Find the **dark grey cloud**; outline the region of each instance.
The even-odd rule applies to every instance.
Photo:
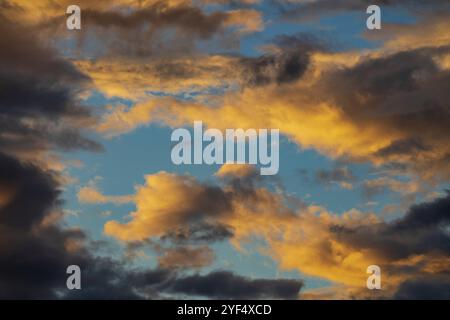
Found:
[[[48,150],[53,146],[67,150],[76,149],[101,150],[100,145],[82,135],[81,131],[84,126],[94,121],[90,111],[77,97],[89,83],[89,78],[82,74],[69,62],[58,57],[56,52],[45,45],[38,44],[39,36],[34,31],[19,26],[10,21],[6,17],[0,16],[0,45],[2,49],[0,53],[0,121],[1,132],[0,141],[0,150],[9,153],[32,152]]]
[[[384,95],[392,99],[398,95],[400,98],[405,97],[410,97],[426,89],[433,90],[432,86],[438,85],[437,80],[444,80],[448,75],[446,70],[442,70],[438,67],[433,59],[433,56],[438,56],[444,53],[449,52],[450,48],[448,47],[418,49],[409,51],[404,51],[379,58],[371,59],[366,60],[354,67],[336,74],[336,80],[343,81],[347,84],[355,85],[356,92],[377,98]],[[417,103],[411,105],[415,106],[423,103],[423,99]],[[439,95],[436,100],[440,98],[444,98]],[[350,106],[356,106],[353,102]],[[438,87],[435,92],[438,93]]]
[[[339,240],[355,248],[355,250],[365,249],[374,251],[378,255],[392,261],[408,258],[413,255],[426,254],[435,254],[447,258],[450,254],[450,236],[447,229],[450,223],[450,191],[446,196],[433,201],[412,206],[403,217],[392,222],[382,222],[370,225],[351,228],[340,226],[334,226],[332,230]]]
[[[388,146],[377,151],[377,155],[381,157],[388,157],[392,155],[415,154],[429,150],[429,147],[425,145],[423,141],[418,137],[410,137],[412,138],[397,140],[393,142]]]
[[[51,175],[46,175],[37,168],[29,164],[23,164],[16,159],[0,153],[0,163],[1,169],[0,176],[0,180],[2,187],[2,193],[6,194],[6,198],[0,209],[0,224],[13,228],[29,229],[34,225],[39,222],[48,214],[47,210],[50,205],[57,204],[57,198],[59,194],[58,185],[55,180]]]
[[[290,36],[284,35],[276,37],[273,42],[280,50],[280,52],[266,54],[255,58],[251,57],[247,57],[241,58],[241,66],[245,82],[251,86],[261,86],[273,83],[281,84],[295,81],[301,78],[307,69],[310,63],[310,55],[313,51],[317,51],[323,47],[319,40],[308,34],[298,34]]]
[[[297,299],[303,284],[302,280],[286,279],[253,279],[237,275],[228,271],[215,271],[203,275],[197,274],[187,276],[174,269],[164,269],[160,268],[147,270],[131,270],[123,267],[120,262],[106,259],[101,259],[87,269],[82,279],[83,290],[70,291],[65,290],[63,298],[72,299],[153,299],[199,297],[210,299]]]
[[[428,276],[422,276],[415,279],[408,280],[401,284],[398,289],[394,296],[395,299],[408,300],[426,300],[430,299],[435,300],[446,300],[450,299],[450,274],[440,274],[442,275]]]
[[[119,56],[127,58],[136,58],[178,56],[183,56],[195,53],[199,42],[204,41],[210,41],[210,46],[217,46],[220,42],[226,47],[231,44],[236,43],[239,36],[229,28],[229,12],[217,10],[208,12],[199,6],[184,4],[173,5],[163,1],[127,10],[122,10],[106,4],[95,6],[88,4],[82,11],[82,28],[72,35],[80,48],[90,56]],[[67,33],[64,22],[67,16],[59,16],[42,23],[37,27],[51,35],[61,36]],[[212,41],[217,37],[221,38],[219,42]],[[95,47],[89,44],[95,42]]]
[[[58,184],[52,175],[31,164],[26,164],[17,159],[0,153],[0,188],[2,195],[7,195],[0,205],[0,298],[56,298],[55,289],[65,286],[65,271],[68,265],[73,264],[88,266],[96,263],[87,251],[83,249],[70,253],[65,246],[72,242],[84,242],[87,238],[82,231],[75,229],[64,229],[56,222],[51,222],[52,214],[57,213],[57,208],[60,203],[59,197],[60,193]]]
[[[138,270],[130,270],[122,261],[105,258],[97,258],[88,261],[89,264],[81,266],[82,272],[82,290],[59,290],[62,295],[57,298],[70,299],[85,299],[106,300],[119,299],[124,300],[157,299],[161,298],[162,288],[169,282],[175,280],[176,274],[169,270],[160,269]]]
[[[299,280],[277,279],[251,279],[231,273],[227,271],[216,271],[204,276],[200,275],[187,276],[187,277],[178,279],[175,283],[169,286],[167,290],[175,293],[219,299],[297,299],[300,290],[303,286],[303,282]]]
[[[204,38],[208,38],[215,34],[223,25],[227,17],[226,13],[218,11],[208,14],[204,13],[201,8],[183,5],[172,7],[162,1],[148,7],[128,13],[113,11],[96,11],[88,9],[83,11],[84,22],[88,26],[95,26],[105,28],[115,27],[125,29],[136,29],[148,26],[152,31],[158,28],[170,26],[180,28],[181,31]]]
[[[399,231],[435,227],[444,227],[450,224],[450,191],[447,191],[447,196],[433,200],[435,201],[413,205],[404,217],[392,223],[393,231]]]

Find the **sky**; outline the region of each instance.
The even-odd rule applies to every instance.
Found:
[[[414,1],[308,0],[179,0],[47,1],[0,0],[0,298],[36,299],[450,299],[450,165],[450,31],[450,2],[445,0]],[[174,164],[171,155],[175,144],[170,137],[177,127],[192,131],[194,122],[201,120],[205,129],[279,129],[279,171],[274,175],[260,175],[260,164]],[[371,3],[381,7],[381,29],[368,30],[366,9]],[[70,291],[66,286],[68,265],[80,266],[82,289]],[[81,10],[81,30],[68,30],[66,8],[75,3]],[[381,267],[381,290],[367,289],[368,266]]]

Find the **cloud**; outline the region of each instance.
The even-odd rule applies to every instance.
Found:
[[[444,227],[450,223],[448,211],[450,204],[450,193],[447,196],[430,202],[412,206],[404,216],[390,223],[382,223],[357,227],[355,228],[348,228],[337,225],[332,231],[340,240],[352,245],[359,249],[370,249],[376,251],[377,255],[389,260],[398,260],[407,258],[414,255],[440,253],[444,259],[450,254],[450,238]]]
[[[278,36],[273,41],[276,46],[273,53],[268,53],[258,57],[242,57],[241,62],[246,83],[251,86],[260,86],[272,83],[276,83],[280,84],[293,82],[301,78],[306,71],[310,63],[310,56],[312,52],[317,51],[323,46],[319,41],[310,35],[300,33],[300,34],[288,36]]]
[[[430,278],[424,278],[412,279],[405,282],[401,284],[398,290],[395,295],[395,299],[416,300],[425,300],[429,299],[440,300],[447,300],[449,297],[450,288],[450,284],[447,273],[442,275]]]
[[[62,212],[58,209],[60,202],[60,190],[54,176],[31,164],[25,164],[14,158],[0,154],[0,191],[9,190],[9,197],[2,204],[0,208],[0,281],[1,285],[0,296],[6,299],[55,299],[59,297],[58,292],[64,296],[68,293],[65,284],[67,275],[65,270],[70,264],[80,265],[87,280],[91,276],[96,279],[91,285],[97,284],[109,291],[111,295],[116,294],[122,296],[136,296],[129,290],[125,288],[118,289],[103,278],[106,274],[98,273],[100,266],[108,265],[109,271],[108,275],[122,272],[118,262],[110,262],[106,259],[96,257],[89,251],[88,239],[84,232],[75,228],[66,228],[61,225]]]
[[[439,167],[441,173],[448,172],[445,164],[448,151],[441,138],[448,135],[447,128],[449,123],[445,93],[441,86],[448,81],[448,70],[442,70],[435,63],[430,55],[439,54],[440,48],[401,52],[386,57],[373,59],[361,63],[353,68],[338,72],[330,76],[326,87],[334,89],[332,98],[337,105],[345,106],[345,114],[356,123],[368,129],[384,129],[385,134],[391,135],[390,142],[374,151],[369,157],[375,162],[379,161],[406,164],[413,170],[418,171],[425,175],[433,175],[436,171],[429,166]],[[421,132],[420,140],[422,145],[410,143],[418,140],[416,132]],[[409,142],[409,153],[399,152],[407,146]],[[353,87],[351,91],[347,88]]]
[[[91,261],[87,261],[88,264],[79,264],[82,271],[82,290],[72,290],[60,289],[61,295],[52,297],[52,299],[71,299],[114,300],[118,299],[122,300],[153,299],[161,298],[159,294],[161,285],[176,276],[171,271],[158,269],[152,270],[139,270],[129,271],[122,262],[108,258],[96,258]],[[38,294],[37,298],[41,298]]]
[[[215,255],[213,250],[206,246],[196,247],[186,246],[188,247],[179,247],[165,250],[162,255],[158,257],[158,263],[160,267],[166,269],[179,268],[188,269],[192,268],[197,269],[205,267],[210,265],[214,262]]]
[[[175,292],[196,296],[210,297],[216,299],[297,299],[299,292],[303,285],[303,282],[298,280],[276,279],[250,279],[225,271],[216,271],[205,276],[195,275],[186,277],[178,280],[170,289]]]
[[[260,252],[271,257],[282,270],[297,270],[307,275],[319,277],[332,281],[337,285],[343,285],[348,289],[347,294],[358,297],[365,297],[366,269],[371,264],[381,265],[383,272],[385,289],[379,297],[392,297],[401,284],[418,276],[432,278],[445,270],[445,266],[449,253],[449,237],[445,229],[448,225],[448,207],[450,195],[423,204],[412,206],[404,216],[391,222],[385,222],[374,214],[361,212],[354,209],[339,215],[328,212],[325,208],[313,205],[300,205],[293,207],[289,198],[281,193],[272,191],[262,186],[260,181],[245,184],[246,189],[241,189],[235,180],[225,180],[217,187],[204,184],[188,176],[180,176],[158,173],[147,178],[152,188],[145,186],[140,190],[146,190],[146,199],[152,199],[151,205],[142,210],[142,204],[137,203],[138,210],[132,214],[133,220],[124,224],[113,221],[105,224],[105,232],[123,241],[129,241],[147,239],[158,239],[167,228],[165,222],[169,217],[179,229],[186,224],[187,218],[195,212],[195,218],[188,222],[192,225],[207,223],[229,226],[233,233],[228,239],[239,250],[243,244],[260,239],[264,243]],[[204,202],[198,196],[209,197],[206,192],[197,191],[212,188],[227,198],[228,205],[224,211],[223,203],[212,202],[205,211],[202,205],[194,206],[190,203],[181,207],[188,199],[195,198],[195,204]],[[165,194],[178,195],[169,203],[162,201],[156,202],[157,195],[163,189]],[[168,186],[173,186],[173,192],[169,191]],[[188,185],[179,190],[188,180]],[[164,211],[159,209],[164,204]]]
[[[54,147],[64,150],[83,149],[94,151],[102,150],[100,145],[81,134],[82,129],[93,124],[94,120],[88,108],[84,106],[79,96],[89,83],[88,77],[80,72],[70,63],[59,57],[55,51],[44,45],[39,45],[37,41],[38,37],[34,32],[17,25],[2,16],[0,24],[0,45],[4,48],[0,54],[0,84],[3,89],[0,94],[0,120],[2,131],[0,139],[0,149],[5,152],[13,154],[19,154],[36,160],[37,156]]]
[[[353,189],[352,181],[353,183],[356,179],[351,170],[346,167],[337,167],[330,170],[318,170],[315,175],[317,182],[324,185],[330,185],[334,183],[338,184],[342,187],[348,189]]]
[[[147,1],[146,3],[132,4],[123,1],[98,4],[86,1],[78,4],[82,10],[82,28],[71,35],[73,40],[78,46],[78,50],[92,57],[111,56],[133,58],[180,56],[196,53],[199,45],[203,42],[208,41],[210,47],[216,46],[224,48],[237,45],[242,35],[259,31],[263,28],[262,14],[258,11],[253,9],[213,10],[208,11],[191,1]],[[67,32],[64,20],[66,19],[65,8],[61,4],[60,11],[51,8],[46,15],[30,20],[33,26],[38,28],[49,35],[61,39],[67,37]],[[37,9],[32,6],[26,6],[17,15],[26,17],[32,15],[31,11]],[[95,41],[95,47],[88,44]],[[54,4],[48,3],[43,7],[47,7]]]
[[[250,177],[255,178],[255,177],[258,173],[258,172],[255,167],[256,166],[245,164],[225,164],[220,167],[220,168],[216,173],[215,175],[220,178],[225,178],[229,177],[231,178],[235,177],[240,178]]]
[[[427,47],[436,47],[445,46],[450,43],[450,37],[446,31],[450,26],[448,10],[440,10],[437,8],[432,11],[425,11],[425,14],[417,17],[418,21],[414,23],[397,24],[384,22],[382,29],[375,33],[366,31],[363,35],[366,39],[373,41],[383,41],[385,50],[396,51],[410,50]]]
[[[345,284],[353,295],[362,290],[362,295],[355,295],[364,298],[365,277],[364,272],[368,265],[373,264],[379,265],[383,271],[383,286],[384,290],[381,294],[387,297],[392,297],[402,283],[420,277],[431,279],[438,277],[440,273],[444,272],[449,253],[448,248],[449,237],[445,229],[448,225],[447,208],[449,196],[429,202],[411,208],[404,217],[389,223],[381,221],[373,216],[365,214],[349,213],[339,217],[324,213],[319,215],[305,214],[300,215],[298,223],[293,222],[293,229],[302,236],[287,232],[283,233],[283,241],[272,240],[272,251],[281,267],[289,269],[295,268],[307,274],[318,276],[331,280],[336,283]]]
[[[167,240],[172,242],[176,244],[196,243],[211,243],[217,241],[222,241],[231,238],[233,235],[233,230],[228,226],[223,224],[213,223],[201,222],[189,226],[188,228],[179,228],[174,231],[170,231],[161,237],[161,240]]]
[[[227,212],[230,207],[229,195],[218,187],[198,184],[192,176],[178,176],[164,171],[153,175],[146,176],[146,184],[137,188],[135,198],[136,212],[132,213],[133,218],[130,222],[123,224],[116,221],[108,221],[104,228],[106,234],[125,241],[141,241],[151,237],[162,237],[172,233],[179,234],[192,233],[191,226],[206,216],[212,219]],[[208,219],[203,221],[208,225]]]
[[[382,177],[375,179],[369,180],[365,180],[362,186],[363,192],[365,196],[371,197],[375,195],[380,194],[388,190],[393,191],[397,193],[405,195],[418,193],[421,189],[421,183],[418,181],[402,181],[387,177]]]
[[[91,284],[80,290],[72,290],[66,298],[73,299],[130,299],[149,298],[160,299],[167,298],[200,297],[215,299],[219,297],[223,299],[243,298],[252,299],[295,299],[304,284],[299,280],[277,279],[252,279],[226,271],[215,271],[204,275],[196,274],[189,276],[183,276],[173,271],[165,269],[145,270],[130,272],[126,270],[122,270],[113,265],[113,261],[104,260],[96,265],[96,269],[90,271],[96,271],[86,275],[85,282]]]
[[[215,34],[224,26],[236,26],[244,32],[252,32],[261,30],[262,26],[262,20],[259,12],[251,9],[241,9],[226,11],[214,11],[210,14],[206,13],[200,8],[186,4],[172,5],[160,1],[127,13],[117,11],[83,10],[83,16],[87,27],[94,26],[105,28],[110,28],[115,27],[123,29],[131,29],[138,30],[144,26],[148,26],[154,30],[165,27],[176,27],[177,30],[195,37],[208,38]]]
[[[118,205],[129,203],[133,201],[133,196],[107,196],[103,194],[94,187],[96,186],[87,186],[81,188],[78,192],[77,197],[79,202],[83,203],[98,204],[112,203]]]
[[[401,140],[397,140],[393,142],[388,146],[379,150],[376,154],[382,157],[397,156],[412,154],[419,154],[422,152],[428,151],[428,147],[417,137],[412,137],[412,138]]]
[[[234,68],[239,58],[230,56],[210,55],[203,55],[199,54],[186,57],[172,58],[161,57],[152,59],[148,61],[134,61],[130,59],[121,59],[117,58],[111,59],[81,60],[75,62],[78,68],[91,77],[95,88],[109,97],[120,97],[136,101],[145,99],[149,92],[164,92],[168,94],[176,94],[206,92],[214,88],[222,88],[226,90],[241,81],[241,70]]]

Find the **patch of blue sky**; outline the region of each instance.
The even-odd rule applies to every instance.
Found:
[[[191,90],[183,91],[172,93],[173,92],[156,91],[150,90],[145,92],[149,99],[153,96],[158,97],[172,97],[181,100],[194,102],[195,101],[200,101],[208,103],[207,96],[219,96],[223,95],[228,92],[238,90],[238,85],[228,85],[224,84],[223,86],[215,86],[207,87],[201,90],[194,90],[196,89]]]

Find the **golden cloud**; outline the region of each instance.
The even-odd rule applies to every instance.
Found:
[[[179,94],[205,91],[213,88],[230,87],[239,81],[239,70],[234,68],[237,58],[216,55],[210,56],[195,55],[190,57],[171,58],[171,59],[160,58],[145,62],[137,62],[130,59],[119,60],[115,59],[81,60],[75,62],[76,66],[93,80],[94,88],[108,97],[119,97],[134,100],[142,100],[148,97],[148,92],[163,92],[167,94]]]

